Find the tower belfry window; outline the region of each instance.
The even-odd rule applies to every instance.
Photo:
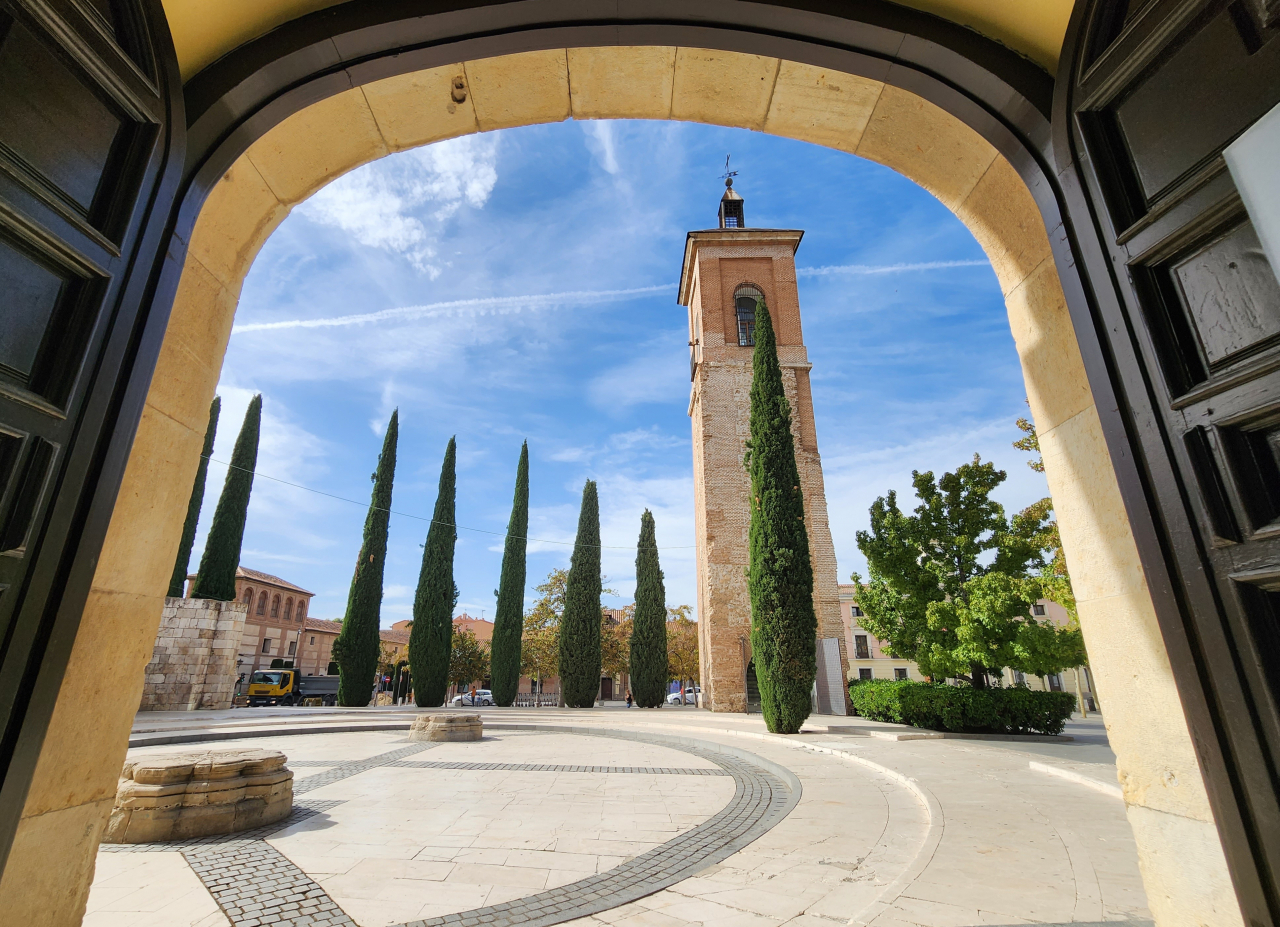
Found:
[[[721,201],[718,217],[720,228],[745,228],[744,205],[744,200],[732,187],[732,176],[726,179],[726,189]]]
[[[757,303],[763,300],[764,296],[761,290],[753,284],[742,284],[735,289],[734,296],[738,333],[738,346],[754,346],[755,340],[756,311]]]

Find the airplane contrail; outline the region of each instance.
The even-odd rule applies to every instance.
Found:
[[[340,327],[394,319],[454,315],[466,310],[478,314],[490,309],[500,313],[560,304],[578,304],[622,299],[671,290],[675,283],[654,286],[598,291],[577,291],[548,294],[528,294],[516,296],[482,297],[387,309],[366,313],[315,319],[300,319],[244,324],[233,327],[232,334],[287,329]]]
[[[888,274],[915,271],[921,271],[963,267],[987,266],[989,262],[985,260],[956,260],[913,263],[902,263],[890,265],[834,265],[804,268],[797,268],[797,276],[824,276],[838,274],[867,275]]]

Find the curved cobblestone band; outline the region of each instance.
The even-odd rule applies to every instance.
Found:
[[[295,794],[302,794],[370,769],[384,767],[506,769],[517,771],[598,772],[673,775],[730,775],[735,781],[735,795],[719,812],[680,835],[605,872],[512,901],[414,922],[401,927],[544,927],[609,910],[664,889],[738,852],[784,819],[801,797],[800,781],[789,770],[739,748],[675,736],[567,726],[511,724],[491,727],[548,733],[553,732],[635,741],[676,749],[715,763],[719,769],[580,766],[412,761],[407,758],[436,744],[414,744],[362,760],[339,763],[295,783]],[[343,802],[302,799],[286,820],[244,833],[177,843],[102,845],[105,852],[180,851],[234,927],[356,927],[354,921],[309,876],[264,840],[272,835]],[[295,765],[321,765],[320,760]]]

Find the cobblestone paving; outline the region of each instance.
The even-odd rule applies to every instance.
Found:
[[[636,767],[412,761],[405,759],[437,744],[414,744],[362,760],[329,764],[319,761],[296,761],[295,766],[330,765],[329,769],[295,782],[294,794],[304,793],[377,767],[713,776],[732,776],[736,794],[721,811],[682,834],[603,873],[510,902],[408,923],[401,927],[544,927],[608,910],[652,894],[730,856],[781,821],[798,798],[780,778],[768,769],[742,758],[655,736],[618,733],[598,735],[671,747],[716,763],[718,768]],[[178,842],[151,844],[102,844],[104,852],[181,852],[234,927],[358,927],[353,920],[312,879],[264,839],[343,802],[337,800],[298,800],[287,819],[249,831]]]
[[[411,761],[405,760],[385,764],[393,767],[410,768],[462,770],[502,770],[536,772],[557,772],[611,774],[677,775],[682,776],[725,776],[731,774],[720,768],[640,767],[627,767],[588,765],[526,764],[486,762]]]

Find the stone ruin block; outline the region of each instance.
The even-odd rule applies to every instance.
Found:
[[[481,714],[476,713],[425,714],[417,716],[412,723],[409,736],[410,742],[456,742],[481,740],[483,727]]]
[[[127,761],[123,768],[114,805],[103,841],[109,843],[152,843],[234,833],[283,820],[292,810],[293,772],[285,766],[287,758],[281,751],[250,748],[213,750],[153,756]]]

